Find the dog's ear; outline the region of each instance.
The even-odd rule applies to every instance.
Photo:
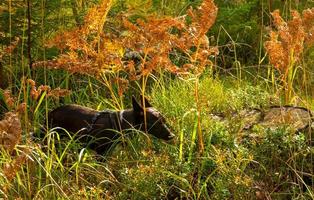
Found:
[[[144,96],[145,106],[146,107],[153,107],[149,102],[147,98],[145,97]],[[141,95],[140,98],[141,102],[141,106],[144,107],[143,100],[143,95]]]
[[[132,102],[133,110],[138,113],[143,113],[143,109],[141,105],[137,102],[134,96],[132,96]]]

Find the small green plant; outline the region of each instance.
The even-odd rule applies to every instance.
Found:
[[[274,129],[255,127],[255,130],[259,137],[255,143],[249,142],[245,144],[254,157],[256,163],[252,163],[252,167],[248,169],[248,174],[252,174],[258,182],[257,181],[258,187],[262,187],[263,193],[274,197],[278,196],[285,198],[306,198],[313,199],[313,192],[311,180],[311,175],[306,177],[313,172],[310,166],[313,162],[313,147],[308,146],[306,138],[303,133],[296,134],[292,134],[291,130],[287,127],[279,127]],[[274,192],[269,191],[270,188],[276,188],[284,194],[277,194],[274,190]]]
[[[213,0],[172,0],[82,1],[65,0],[32,3],[31,27],[33,68],[32,72],[26,68],[25,49],[25,4],[18,1],[6,1],[0,4],[0,62],[0,86],[8,89],[0,91],[0,199],[216,199],[313,199],[313,161],[312,132],[294,133],[287,126],[269,130],[257,124],[250,130],[244,129],[245,121],[239,113],[256,108],[263,110],[274,104],[280,104],[275,90],[270,91],[266,83],[275,82],[278,73],[280,84],[274,85],[285,92],[286,103],[293,102],[294,91],[308,96],[297,99],[310,108],[314,108],[312,96],[299,89],[307,79],[298,80],[302,68],[303,76],[311,79],[313,51],[313,9],[304,10],[301,17],[295,11],[289,17],[289,12],[295,5],[300,10],[314,3],[310,1],[277,1],[239,0],[233,1]],[[104,156],[98,156],[65,132],[62,138],[59,129],[46,130],[44,141],[33,140],[30,133],[40,131],[46,125],[48,111],[58,105],[73,102],[99,110],[129,108],[131,95],[145,95],[163,115],[172,131],[178,137],[168,143],[162,142],[141,132],[130,132],[114,149]],[[275,29],[265,45],[274,80],[260,79],[267,76],[263,71],[263,53],[264,25],[269,24],[267,12],[274,8],[282,8],[282,17],[277,10],[273,15]],[[125,56],[130,52],[135,55],[136,60]],[[13,39],[18,33],[21,43]],[[71,95],[62,96],[71,90]],[[67,88],[54,90],[50,88]]]

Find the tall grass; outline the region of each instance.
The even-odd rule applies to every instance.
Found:
[[[65,0],[62,5],[54,5],[52,1],[45,3],[58,8],[57,22],[63,30],[53,31],[54,38],[47,43],[56,47],[38,45],[44,56],[39,56],[32,73],[26,68],[24,36],[20,45],[12,39],[15,16],[12,8],[16,6],[17,10],[25,8],[8,0],[8,35],[9,40],[0,53],[0,60],[4,62],[9,81],[9,90],[4,92],[3,102],[10,111],[0,122],[0,198],[15,199],[185,199],[313,199],[313,144],[312,132],[294,133],[287,126],[270,129],[257,125],[249,132],[244,130],[245,121],[239,113],[247,109],[265,109],[271,105],[282,104],[275,88],[287,87],[287,101],[298,90],[296,70],[300,67],[296,65],[293,48],[287,49],[290,53],[285,55],[294,59],[285,68],[292,69],[291,75],[285,75],[283,86],[276,82],[276,73],[283,73],[269,67],[273,80],[264,80],[265,75],[252,70],[254,83],[247,77],[237,36],[227,26],[222,28],[232,44],[230,54],[221,50],[231,45],[218,46],[223,39],[219,36],[206,34],[215,21],[218,8],[209,0],[204,3],[196,1],[127,1],[123,2],[103,1],[98,5],[84,1],[76,1],[77,8]],[[60,137],[59,133],[66,130],[52,129],[45,132],[45,139],[38,141],[31,136],[41,132],[49,110],[60,104],[74,102],[100,110],[105,109],[119,110],[130,106],[130,97],[134,94],[141,94],[149,97],[155,107],[162,112],[177,138],[169,144],[137,131],[134,137],[123,137],[124,142],[105,155],[98,155],[86,148],[68,133],[68,137]],[[45,20],[56,21],[56,15],[51,14],[43,1],[41,7],[40,41],[46,42],[48,37],[45,31],[51,30]],[[294,5],[292,1],[278,2],[268,1],[262,5],[263,26],[267,24],[267,8],[283,7],[285,18]],[[226,77],[219,75],[219,58],[230,58],[232,67],[237,72]],[[138,66],[133,60],[122,61],[125,47],[135,50],[139,55],[141,61]],[[244,1],[227,2],[248,12],[256,4]],[[258,66],[263,67],[267,60],[263,55],[263,42],[260,42]],[[116,13],[127,8],[131,8],[122,20]],[[300,63],[311,62],[303,58],[312,52],[310,48],[300,58]],[[301,104],[314,108],[313,101],[305,102],[300,94]],[[260,29],[260,40],[264,40],[265,29]],[[275,90],[271,90],[266,83],[274,83]],[[303,65],[303,72],[312,71]],[[35,80],[21,78],[21,74]],[[73,27],[68,31],[65,27]]]
[[[2,150],[1,159],[2,170],[9,169],[14,173],[11,180],[3,176],[1,181],[3,196],[8,198],[21,197],[26,199],[35,198],[71,198],[145,199],[156,198],[167,198],[176,197],[198,199],[206,198],[215,199],[231,198],[240,199],[253,199],[260,195],[268,198],[285,197],[289,198],[298,197],[311,198],[312,192],[311,185],[303,180],[302,167],[307,172],[312,149],[305,134],[293,135],[287,129],[265,130],[256,127],[255,131],[258,135],[244,135],[239,132],[240,123],[232,120],[237,112],[247,107],[262,108],[267,106],[272,95],[263,89],[263,84],[257,87],[244,82],[237,88],[232,87],[238,80],[223,81],[206,76],[199,80],[198,90],[199,102],[195,102],[195,80],[179,79],[173,80],[164,76],[155,83],[149,94],[154,106],[164,114],[177,138],[172,144],[164,143],[152,137],[152,144],[148,141],[147,137],[141,134],[126,140],[126,145],[118,147],[109,154],[103,160],[87,149],[82,148],[73,138],[65,139],[58,138],[58,129],[53,129],[48,132],[45,141],[40,143],[40,147],[36,142],[28,140],[24,141],[15,147],[16,155],[11,155]],[[197,134],[199,119],[204,141],[204,152],[200,155],[197,146],[198,139]],[[98,100],[90,106],[95,107],[99,104],[110,106],[100,96],[94,96]],[[86,86],[82,93],[90,93],[90,89]],[[40,106],[38,112],[44,111],[44,106]],[[280,186],[280,190],[276,192],[272,189]],[[197,109],[203,110],[198,117]],[[217,116],[226,116],[225,121]],[[12,167],[3,167],[12,162]],[[304,182],[308,190],[304,193]],[[97,85],[94,86],[93,91],[97,90]],[[20,166],[13,163],[21,163]]]

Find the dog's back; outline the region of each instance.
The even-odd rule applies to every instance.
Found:
[[[93,119],[94,117],[98,112],[96,110],[74,104],[70,104],[68,105],[62,106],[55,109],[49,113],[48,118],[48,122],[50,127],[61,127],[67,130],[68,131],[75,133],[79,131],[84,128],[88,127],[93,123]]]
[[[49,128],[58,127],[65,129],[71,133],[75,134],[75,136],[81,143],[85,144],[95,151],[100,154],[106,152],[111,146],[119,136],[118,131],[117,112],[111,111],[99,111],[86,107],[74,104],[71,104],[59,107],[51,111],[48,116]]]

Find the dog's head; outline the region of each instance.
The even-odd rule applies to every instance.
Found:
[[[141,100],[141,106],[135,99],[133,95],[132,100],[132,104],[135,118],[140,124],[144,124],[142,126],[142,130],[147,132],[148,133],[153,135],[158,138],[165,140],[169,140],[173,139],[175,135],[171,132],[169,128],[167,127],[165,119],[161,114],[161,113],[151,106],[147,99],[145,98]],[[144,116],[146,116],[146,121],[144,117]]]

